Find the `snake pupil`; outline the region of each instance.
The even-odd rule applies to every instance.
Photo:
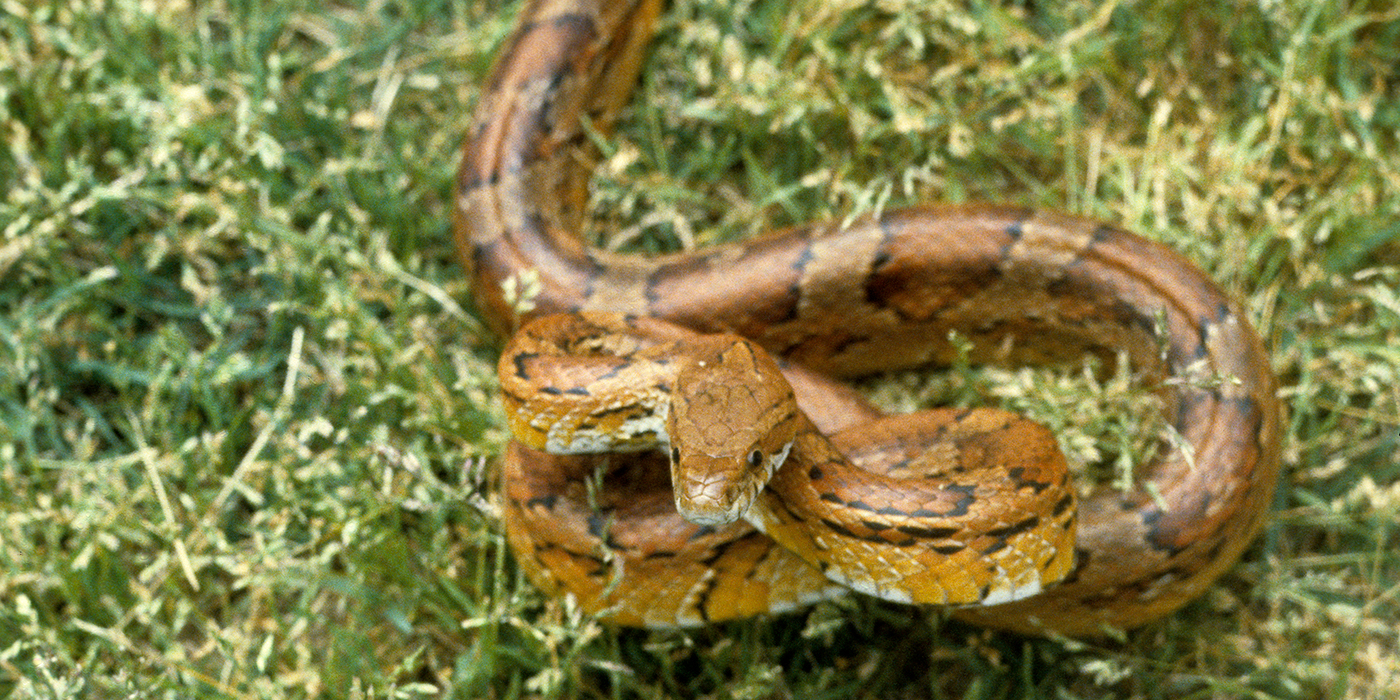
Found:
[[[753,450],[748,457],[748,461],[751,467],[757,468],[762,464],[763,458],[762,452],[759,450]]]
[[[678,463],[680,460],[680,452],[679,448],[673,446],[670,452],[670,456],[672,464]]]

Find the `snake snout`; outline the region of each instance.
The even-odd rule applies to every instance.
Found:
[[[752,500],[747,494],[735,492],[743,490],[719,480],[686,478],[675,485],[675,503],[677,510],[687,521],[700,525],[716,526],[732,523],[743,516]]]

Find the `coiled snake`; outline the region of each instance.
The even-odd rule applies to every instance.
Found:
[[[1196,596],[1235,561],[1262,525],[1279,469],[1280,414],[1267,355],[1241,309],[1184,257],[1102,222],[1002,205],[922,207],[780,231],[743,244],[648,258],[587,249],[578,236],[586,198],[581,114],[604,126],[632,89],[660,0],[531,0],[491,73],[465,146],[458,182],[455,239],[482,315],[504,336],[536,317],[507,347],[499,369],[513,430],[539,447],[575,451],[653,438],[681,417],[653,392],[690,383],[695,365],[738,364],[685,396],[702,426],[674,443],[730,442],[731,459],[765,473],[791,449],[768,488],[717,486],[719,478],[678,475],[678,499],[702,525],[683,520],[673,504],[667,456],[655,451],[598,455],[548,454],[512,441],[503,460],[506,533],[523,571],[543,590],[573,593],[585,609],[630,625],[689,625],[783,609],[834,593],[833,579],[893,600],[961,603],[960,619],[1010,630],[1091,635],[1160,618]],[[1135,492],[1101,489],[1078,502],[1078,532],[1059,457],[1044,429],[998,411],[980,410],[882,418],[857,395],[828,379],[949,361],[954,355],[950,331],[972,342],[975,361],[1046,364],[1096,353],[1112,361],[1120,352],[1161,396],[1175,437],[1135,471]],[[541,397],[593,401],[593,412],[558,429],[539,415],[567,417],[573,404],[517,409]],[[792,364],[782,368],[793,388],[742,389],[741,376],[770,377],[779,371],[760,347]],[[661,373],[612,383],[645,391],[604,399],[604,384],[643,363]],[[856,477],[837,469],[841,452],[877,474]],[[785,546],[732,516],[753,497],[752,518]],[[772,439],[743,431],[757,424],[785,424],[786,436]],[[876,483],[901,480],[918,493],[876,491]],[[794,393],[808,420],[783,407]],[[738,397],[740,408],[710,405],[722,396]],[[700,349],[678,360],[664,352],[692,346]],[[559,317],[545,314],[579,311],[619,312]]]

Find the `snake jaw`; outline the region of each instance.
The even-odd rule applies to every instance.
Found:
[[[749,452],[760,456],[757,466],[750,461],[737,464],[735,459],[720,457],[703,458],[704,466],[697,466],[701,458],[689,457],[683,466],[678,449],[671,451],[674,500],[677,511],[688,521],[699,525],[716,526],[729,524],[744,517],[775,471],[784,463],[792,449],[793,441],[789,441],[776,451],[765,456],[759,449]]]
[[[688,455],[682,459],[679,449],[672,449],[671,454],[672,482],[676,509],[686,520],[699,525],[717,526],[732,523],[743,517],[766,482],[762,474],[754,474],[746,465],[731,458],[710,456]]]
[[[732,499],[727,505],[724,498],[716,498],[709,494],[700,494],[692,492],[684,497],[678,493],[675,500],[677,511],[689,522],[704,526],[720,526],[732,523],[740,519],[747,511],[752,499]]]

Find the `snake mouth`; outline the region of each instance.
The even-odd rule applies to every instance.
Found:
[[[785,461],[794,443],[790,441],[765,459],[762,452],[757,450],[752,453],[758,456],[737,469],[727,460],[711,460],[708,465],[703,467],[692,462],[687,468],[682,468],[675,452],[672,458],[672,477],[675,507],[683,518],[694,524],[708,526],[726,525],[744,518],[774,473]]]
[[[743,517],[757,494],[750,494],[747,489],[740,489],[738,494],[718,483],[694,480],[689,480],[676,489],[675,504],[677,510],[683,518],[692,523],[704,526],[717,526],[730,524]]]
[[[730,524],[740,519],[747,510],[741,503],[731,504],[726,508],[714,508],[710,509],[686,507],[677,502],[677,509],[681,516],[693,524],[705,526],[718,526]]]

